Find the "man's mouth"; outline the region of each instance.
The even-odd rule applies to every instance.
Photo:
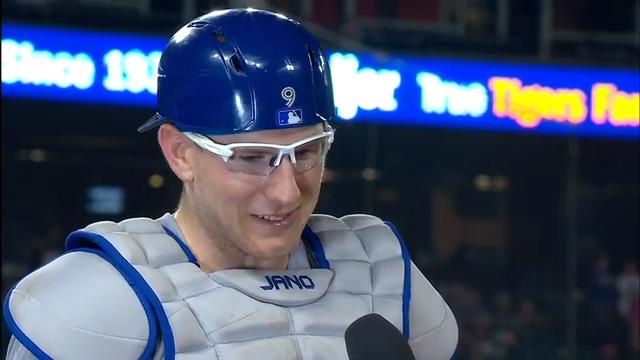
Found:
[[[263,215],[255,214],[253,215],[263,220],[275,223],[279,223],[282,222],[292,215],[297,209],[287,213],[277,214],[267,214]]]
[[[259,218],[269,221],[275,222],[284,220],[288,215],[282,216],[276,216],[262,215],[258,215]]]

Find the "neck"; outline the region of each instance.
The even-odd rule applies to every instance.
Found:
[[[288,255],[274,258],[258,258],[247,254],[239,248],[229,239],[225,239],[210,233],[201,223],[196,215],[183,203],[176,212],[174,216],[179,227],[184,237],[184,240],[196,258],[201,269],[207,272],[214,272],[219,270],[232,269],[249,269],[282,270],[286,269],[289,259]]]

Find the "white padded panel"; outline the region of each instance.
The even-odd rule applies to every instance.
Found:
[[[348,230],[327,230],[316,233],[322,242],[325,255],[329,261],[346,259],[350,258],[354,260],[365,261],[370,261],[362,245],[355,234]]]
[[[297,307],[289,308],[293,317],[293,326],[298,334],[315,335],[319,335],[342,336],[347,326],[358,318],[372,311],[372,305],[371,296],[367,295],[351,295],[338,292],[329,294],[316,302],[302,307]]]
[[[139,266],[134,266],[134,267],[147,283],[154,291],[161,302],[175,301],[180,299],[176,291],[168,276],[156,269],[146,266]]]
[[[173,312],[169,319],[172,329],[180,329],[180,331],[173,331],[174,341],[176,345],[176,348],[183,352],[194,351],[209,347],[209,340],[206,336],[197,319],[191,310],[186,304],[182,303],[180,309],[177,311]]]
[[[219,285],[214,282],[212,282],[208,275],[201,270],[193,263],[184,262],[181,263],[165,266],[159,269],[167,278],[172,285],[179,299],[184,299],[201,294],[219,287]]]
[[[285,337],[274,337],[265,339],[246,342],[229,344],[222,344],[216,345],[217,351],[221,354],[220,359],[245,359],[250,360],[254,359],[267,360],[294,360],[301,359],[296,342],[290,335]]]
[[[376,262],[395,257],[402,256],[402,253],[399,241],[390,241],[390,239],[396,239],[395,235],[389,227],[383,224],[362,228],[355,232],[361,241],[368,255],[372,262]]]
[[[118,232],[122,231],[122,227],[116,223],[111,221],[102,221],[93,223],[84,228],[83,230],[89,231],[101,234],[108,233]]]
[[[111,233],[100,234],[113,245],[119,253],[133,265],[146,264],[147,262],[147,256],[144,249],[134,240],[132,236],[124,232],[115,232]]]
[[[383,224],[382,220],[374,216],[366,214],[353,214],[345,216],[339,219],[349,226],[352,230],[357,231],[361,229],[377,225]]]
[[[337,218],[330,215],[322,214],[315,214],[308,220],[308,225],[312,228],[315,233],[322,232],[329,230],[345,230],[350,228]]]
[[[302,335],[297,337],[303,360],[326,360],[347,359],[346,344],[343,336],[337,336],[333,337],[325,336],[308,336]],[[321,348],[321,352],[317,350]]]
[[[209,334],[209,338],[216,344],[225,343],[232,343],[251,341],[258,339],[264,339],[266,334],[268,337],[281,336],[285,336],[292,333],[291,324],[288,312],[286,308],[275,306],[265,306],[245,317],[241,317],[225,326]]]
[[[152,219],[139,217],[140,218],[133,218],[121,221],[119,224],[125,231],[134,234],[145,234],[154,233],[165,234],[164,229],[160,223]]]
[[[373,295],[381,295],[396,294],[402,297],[404,281],[404,261],[400,258],[397,257],[375,263],[372,268],[372,276],[374,285],[373,290]]]
[[[204,359],[209,360],[215,360],[219,359],[218,355],[214,347],[209,347],[204,349],[192,351],[184,353],[176,353],[176,360],[200,360]],[[163,359],[165,358],[160,358]]]
[[[343,292],[355,294],[372,294],[372,289],[371,266],[368,262],[342,261],[333,261],[332,266],[335,272],[334,279],[331,286],[331,290],[335,292]]]
[[[174,264],[178,262],[188,262],[188,259],[175,239],[165,234],[137,234],[133,237],[145,251],[149,264],[155,267],[160,267],[165,265]]]
[[[209,334],[257,311],[266,305],[254,300],[235,290],[221,287],[196,297],[187,299],[186,301],[193,312],[197,314],[200,319],[206,333]]]
[[[374,311],[378,313],[384,317],[402,331],[403,327],[403,321],[402,312],[397,310],[402,308],[402,301],[400,297],[393,295],[385,296],[375,297],[373,301],[374,305]]]

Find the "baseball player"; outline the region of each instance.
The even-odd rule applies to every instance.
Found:
[[[157,113],[137,130],[154,131],[167,164],[184,185],[177,210],[155,219],[141,218],[93,223],[67,236],[64,255],[25,277],[11,289],[4,302],[4,317],[12,334],[7,359],[348,359],[344,335],[348,325],[366,314],[378,313],[401,331],[417,359],[449,359],[459,339],[456,321],[448,305],[413,263],[395,227],[371,215],[351,215],[340,218],[313,213],[320,192],[324,161],[336,134],[330,124],[335,117],[330,69],[318,41],[299,23],[280,14],[251,8],[214,11],[189,22],[173,35],[162,54],[158,70]]]

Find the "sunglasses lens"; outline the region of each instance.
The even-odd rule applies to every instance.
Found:
[[[264,175],[271,172],[273,162],[277,159],[279,153],[278,149],[266,147],[241,146],[233,149],[233,154],[226,162],[228,168],[233,171],[245,173],[253,175]]]

